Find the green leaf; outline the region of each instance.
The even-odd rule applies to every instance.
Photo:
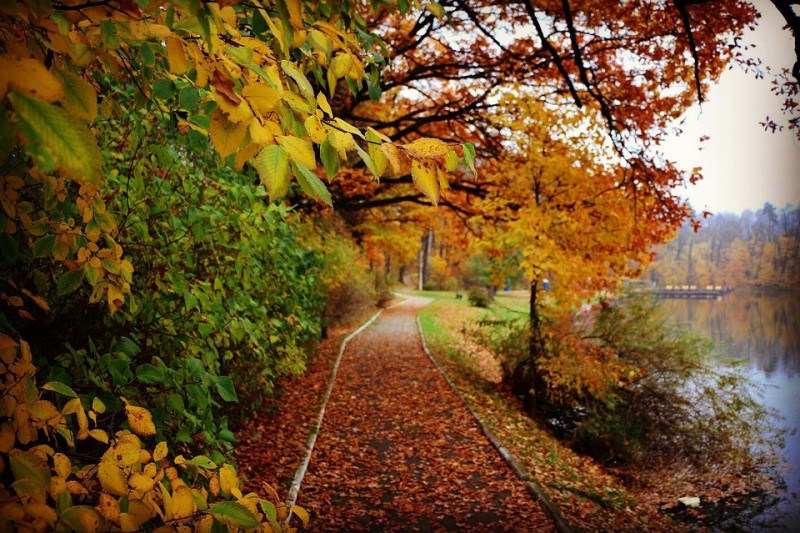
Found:
[[[60,382],[56,381],[52,381],[42,386],[43,389],[55,392],[66,396],[75,398],[79,396],[68,386]]]
[[[175,88],[174,83],[169,79],[163,78],[153,82],[152,87],[153,95],[157,98],[161,100],[165,100],[172,96],[174,93]]]
[[[8,453],[9,461],[12,473],[15,480],[33,480],[41,483],[44,487],[48,487],[50,482],[50,471],[46,462],[32,452],[24,451],[17,449],[13,449]]]
[[[367,167],[376,179],[380,179],[380,173],[377,168],[371,156],[366,152],[357,144],[355,146],[357,152]]]
[[[303,97],[307,99],[310,102],[316,103],[312,86],[304,74],[295,67],[293,63],[282,59],[281,63],[281,67],[285,74],[293,79],[296,83]]]
[[[204,323],[202,323],[198,325],[198,330],[200,333],[202,338],[204,339],[210,335],[214,330],[214,327],[210,324]]]
[[[237,502],[229,501],[222,501],[214,504],[209,507],[208,512],[217,519],[227,524],[242,528],[253,528],[257,527],[259,523],[253,514],[245,507]]]
[[[473,174],[477,176],[477,173],[474,165],[474,161],[476,156],[476,152],[473,144],[468,142],[463,144],[464,156],[464,161],[466,165],[470,168]]]
[[[216,388],[218,393],[223,400],[229,402],[238,402],[238,399],[232,379],[227,376],[218,376],[216,382]]]
[[[59,278],[57,282],[57,292],[58,296],[65,296],[75,291],[81,284],[83,277],[83,269],[80,270],[68,271]]]
[[[138,379],[143,383],[149,384],[156,383],[164,383],[166,380],[166,371],[162,368],[158,368],[150,364],[145,363],[136,367],[135,373]]]
[[[288,156],[286,150],[282,147],[278,145],[271,145],[263,149],[254,160],[253,165],[258,173],[262,184],[266,186],[271,200],[275,200],[281,198],[287,194],[290,185],[289,162]]]
[[[292,163],[294,174],[304,192],[312,198],[318,201],[321,201],[332,207],[332,199],[329,192],[324,184],[316,175],[303,165],[299,163]]]
[[[328,177],[333,177],[339,169],[340,165],[340,159],[337,151],[326,138],[320,146],[320,156],[325,170]]]
[[[94,139],[85,125],[69,116],[63,109],[38,99],[12,92],[10,98],[20,124],[20,128],[25,138],[24,149],[34,160],[42,172],[49,173],[58,169],[80,183],[99,183],[102,163],[100,152]]]
[[[209,470],[217,468],[217,464],[210,459],[206,456],[202,455],[199,455],[186,462],[190,464]]]
[[[2,256],[4,261],[10,264],[17,261],[19,249],[17,241],[7,233],[0,233],[0,251],[2,251]]]
[[[199,100],[199,91],[194,87],[187,87],[180,90],[179,95],[179,105],[184,109],[189,111],[193,111],[197,108]]]

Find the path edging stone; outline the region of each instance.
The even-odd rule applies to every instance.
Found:
[[[421,323],[419,313],[417,313],[416,320],[423,350],[456,395],[462,403],[472,415],[486,437],[519,479],[526,482],[528,492],[537,499],[545,511],[552,519],[557,529],[562,533],[571,533],[575,531],[562,516],[556,504],[551,501],[544,492],[540,485],[522,466],[511,453],[493,433],[484,422],[482,418],[472,407],[456,387],[440,364],[433,356],[428,347]]]

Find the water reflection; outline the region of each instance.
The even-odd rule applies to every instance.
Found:
[[[744,517],[744,513],[722,530],[769,531],[800,531],[800,504],[797,499],[800,492],[800,436],[795,432],[800,425],[800,294],[761,295],[742,292],[735,292],[718,300],[664,300],[663,304],[673,320],[682,323],[687,329],[710,338],[715,342],[721,356],[744,359],[749,362],[751,379],[765,387],[762,400],[765,405],[776,409],[783,418],[781,425],[791,432],[787,438],[784,454],[790,468],[784,477],[787,491],[778,497],[778,503],[769,510],[758,511],[759,516]]]
[[[792,378],[800,372],[800,294],[761,295],[741,292],[735,292],[716,300],[690,299],[664,300],[664,304],[668,309],[673,319],[687,325],[690,330],[710,337],[719,347],[722,355],[735,358],[746,358],[769,379],[775,372]]]

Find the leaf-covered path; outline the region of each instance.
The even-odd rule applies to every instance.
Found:
[[[413,298],[385,311],[376,322],[351,341],[344,353],[310,465],[302,484],[299,503],[310,511],[313,518],[311,529],[315,531],[554,531],[553,523],[488,441],[473,418],[423,351],[416,323],[416,311],[429,301],[423,298]]]

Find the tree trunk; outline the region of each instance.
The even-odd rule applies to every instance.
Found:
[[[540,413],[545,397],[545,385],[540,368],[542,360],[546,353],[541,328],[541,322],[537,307],[538,281],[533,281],[530,286],[529,315],[530,332],[529,337],[528,356],[520,362],[514,370],[511,380],[512,391],[516,394],[521,395],[524,403],[523,408],[529,415],[534,416]]]

